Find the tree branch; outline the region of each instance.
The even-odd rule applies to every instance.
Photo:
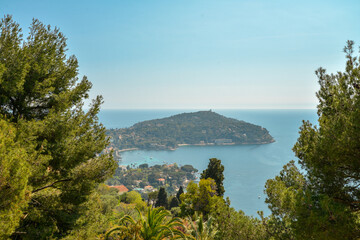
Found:
[[[68,178],[70,179],[65,179],[56,181],[50,184],[40,188],[33,190],[32,193],[34,193],[42,190],[53,186],[58,183],[61,182],[71,181],[73,179]]]

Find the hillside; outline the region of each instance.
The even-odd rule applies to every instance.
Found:
[[[274,140],[267,130],[263,127],[234,119],[225,117],[212,111],[201,111],[192,113],[184,113],[165,118],[140,122],[129,128],[117,129],[110,129],[107,133],[111,138],[111,147],[115,150],[121,150],[134,148],[143,149],[173,149],[183,145],[223,145],[246,144],[264,144],[274,142]]]

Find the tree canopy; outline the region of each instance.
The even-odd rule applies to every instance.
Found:
[[[359,148],[360,142],[360,74],[359,57],[353,56],[354,52],[354,42],[349,40],[344,49],[347,59],[345,71],[334,74],[327,74],[325,69],[320,68],[316,71],[319,81],[320,89],[317,94],[319,101],[318,109],[319,121],[319,127],[313,127],[309,122],[305,122],[300,130],[300,136],[294,148],[296,155],[300,160],[299,163],[305,168],[308,173],[310,182],[318,188],[320,192],[326,194],[350,207],[352,211],[356,211],[360,210],[360,165],[359,161],[360,157],[360,152]]]
[[[198,185],[192,181],[188,184],[186,193],[181,194],[180,198],[181,200],[181,209],[184,216],[189,215],[187,216],[192,216],[195,212],[199,212],[204,215],[208,215],[213,209],[217,200],[221,198],[216,195],[216,184],[213,179],[209,178],[210,179],[201,179]]]
[[[205,169],[201,175],[201,179],[205,179],[209,178],[213,179],[216,183],[216,191],[218,195],[219,196],[223,196],[225,191],[223,184],[224,176],[223,171],[224,173],[224,167],[221,163],[221,160],[220,160],[216,158],[211,158],[209,161],[209,163],[207,169]]]
[[[11,235],[18,226],[24,210],[28,204],[26,198],[30,194],[30,190],[28,187],[28,177],[30,169],[29,163],[27,161],[30,157],[24,148],[22,148],[15,138],[17,133],[15,128],[12,124],[0,119],[0,221],[1,219],[0,238],[3,239]]]
[[[263,144],[275,142],[267,130],[263,127],[234,119],[225,117],[212,111],[201,111],[192,113],[184,113],[161,119],[157,119],[138,123],[129,128],[117,129],[112,129],[108,130],[108,134],[112,137],[112,141],[111,146],[117,150],[130,148],[149,149],[171,149],[179,147],[182,144],[194,144],[203,145],[207,144],[211,145],[218,144]]]
[[[66,55],[67,48],[66,39],[59,29],[46,26],[38,20],[33,20],[28,37],[24,39],[19,25],[9,16],[5,16],[0,22],[0,112],[1,124],[5,125],[1,132],[7,135],[6,144],[1,146],[8,152],[6,163],[11,165],[1,165],[1,172],[6,179],[10,167],[13,172],[14,176],[20,176],[8,180],[8,184],[1,187],[0,191],[12,191],[19,204],[11,222],[19,222],[17,229],[12,228],[18,224],[12,224],[8,232],[20,238],[28,239],[56,237],[62,236],[72,229],[82,210],[82,206],[97,185],[113,174],[115,163],[110,155],[101,153],[108,143],[104,127],[98,123],[97,114],[103,99],[99,95],[89,107],[86,113],[83,109],[83,101],[87,96],[92,84],[85,77],[78,79],[78,63],[76,57]],[[0,205],[6,204],[7,199],[1,199]],[[16,187],[10,183],[18,180]],[[9,187],[14,189],[3,190]]]
[[[146,218],[145,218],[138,209],[139,220],[134,220],[131,216],[127,215],[121,218],[119,221],[121,225],[113,228],[108,231],[105,236],[105,239],[114,239],[109,237],[118,233],[118,239],[139,239],[143,240],[164,239],[186,239],[186,235],[178,229],[183,229],[184,226],[179,218],[170,218],[171,216],[170,212],[162,208],[157,208],[153,209],[149,208],[147,211]],[[127,226],[126,223],[130,223]]]
[[[315,72],[319,80],[320,90],[316,93],[319,100],[318,111],[318,126],[314,126],[308,121],[304,121],[300,129],[300,135],[293,149],[299,160],[299,164],[305,171],[303,175],[296,167],[294,162],[289,162],[275,179],[268,180],[266,184],[267,202],[273,214],[267,220],[268,229],[275,238],[282,239],[358,239],[360,235],[359,217],[360,199],[360,153],[359,149],[360,143],[360,70],[359,57],[354,56],[354,41],[348,41],[344,49],[347,61],[345,71],[334,74],[328,74],[325,69],[320,68]]]

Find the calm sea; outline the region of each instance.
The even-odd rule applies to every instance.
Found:
[[[277,175],[282,168],[282,166],[291,160],[296,160],[294,154],[291,150],[298,137],[298,132],[303,120],[308,120],[317,125],[317,119],[316,110],[217,110],[212,110],[225,116],[245,121],[265,127],[275,139],[275,143],[263,145],[214,146],[192,146],[182,147],[174,151],[138,151],[124,152],[122,155],[124,165],[147,163],[150,165],[168,163],[176,163],[180,165],[191,164],[201,172],[207,167],[208,159],[213,158],[217,158],[221,160],[225,168],[224,175],[225,196],[229,197],[231,201],[231,206],[238,210],[242,210],[248,215],[257,216],[257,211],[262,210],[267,216],[270,212],[265,203],[264,186],[267,179],[272,178]],[[186,112],[193,112],[196,110],[102,110],[99,115],[100,121],[108,128],[118,128],[129,127],[138,122],[166,117],[176,114]]]

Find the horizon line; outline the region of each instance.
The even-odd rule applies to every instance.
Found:
[[[317,110],[317,108],[101,108],[100,111],[103,110],[197,110],[201,111],[210,110]]]

